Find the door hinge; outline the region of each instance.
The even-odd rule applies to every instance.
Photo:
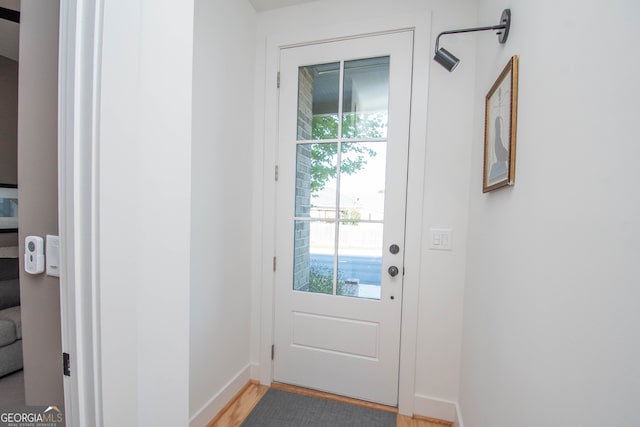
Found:
[[[280,88],[280,73],[278,70],[277,75],[277,88]]]
[[[274,360],[275,354],[275,345],[272,345],[271,350],[271,360]]]
[[[279,178],[279,168],[277,164],[275,167],[275,181],[277,182]]]
[[[277,271],[276,270],[276,256],[274,256],[273,259],[273,272]]]
[[[70,357],[68,353],[64,352],[63,353],[63,372],[64,376],[71,376],[70,367]]]

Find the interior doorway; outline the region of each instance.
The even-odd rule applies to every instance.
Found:
[[[62,361],[60,286],[58,277],[43,273],[26,274],[22,256],[25,252],[24,241],[26,236],[39,236],[46,240],[47,235],[58,236],[58,156],[57,131],[58,107],[58,61],[59,1],[22,0],[21,2],[5,1],[0,5],[19,9],[20,24],[13,23],[20,36],[15,38],[15,50],[19,52],[18,64],[17,147],[18,231],[14,244],[17,248],[23,357],[25,392],[25,403],[29,405],[53,405],[60,406],[64,404]]]

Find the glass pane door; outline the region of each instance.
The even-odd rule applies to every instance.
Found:
[[[294,231],[293,290],[350,297],[380,299],[382,267],[389,86],[389,56],[298,67],[298,103]]]

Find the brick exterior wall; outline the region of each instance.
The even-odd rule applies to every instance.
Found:
[[[310,247],[310,221],[296,221],[294,233],[294,290],[309,291],[310,257],[309,253]],[[310,191],[311,177],[311,146],[307,144],[299,144],[297,148],[296,171],[296,188],[295,192],[296,202],[296,210],[295,215],[299,217],[309,217],[311,206],[311,195]],[[297,140],[312,140],[312,109],[313,87],[313,77],[310,67],[300,67],[299,74],[298,109]]]

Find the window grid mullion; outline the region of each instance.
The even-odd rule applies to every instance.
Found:
[[[338,96],[338,128],[337,151],[336,180],[336,194],[335,215],[336,221],[334,233],[334,257],[333,286],[333,296],[337,295],[338,275],[338,259],[339,237],[340,199],[340,186],[342,143],[342,127],[343,105],[344,77],[344,61],[341,59],[340,64],[339,91]]]

